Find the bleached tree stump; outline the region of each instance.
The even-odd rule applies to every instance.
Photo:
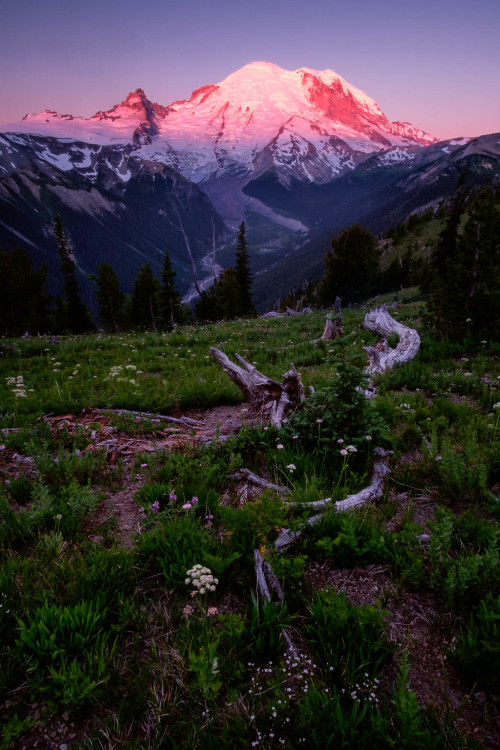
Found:
[[[286,372],[282,383],[265,376],[238,354],[234,356],[239,364],[235,364],[222,352],[214,347],[210,347],[210,353],[223,368],[228,375],[243,392],[248,402],[251,415],[260,415],[263,420],[268,422],[275,427],[279,428],[285,415],[289,412],[295,410],[304,400],[304,391],[300,374],[291,362],[290,370]]]
[[[316,344],[320,341],[334,340],[336,337],[341,338],[343,334],[343,330],[341,325],[342,321],[341,308],[341,299],[337,296],[335,300],[334,309],[334,315],[328,313],[326,317],[325,329],[321,337],[312,341],[311,344]]]

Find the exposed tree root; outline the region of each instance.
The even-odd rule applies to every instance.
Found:
[[[335,512],[343,512],[361,507],[370,503],[382,496],[386,477],[390,472],[388,465],[388,459],[392,452],[379,447],[374,450],[375,457],[372,478],[369,486],[333,505]],[[321,520],[323,514],[319,513],[307,520],[303,527],[295,531],[288,529],[282,529],[275,542],[276,549],[281,550],[286,548],[299,538],[307,525],[313,525]],[[291,502],[286,505],[308,507],[314,510],[324,511],[331,506],[331,497],[322,500],[304,504]]]
[[[231,476],[234,478],[239,480],[244,479],[247,483],[249,482],[265,489],[271,490],[280,494],[285,494],[290,491],[286,487],[272,483],[257,475],[248,469],[244,468],[241,468]]]

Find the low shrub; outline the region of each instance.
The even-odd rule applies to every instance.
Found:
[[[352,605],[344,594],[330,590],[314,592],[306,629],[310,645],[326,673],[330,671],[332,680],[338,689],[351,688],[365,675],[372,680],[379,677],[383,665],[387,662],[393,650],[384,633],[384,612],[377,608],[369,606],[359,607]]]
[[[453,648],[449,651],[451,659],[466,676],[471,685],[475,684],[498,695],[500,691],[500,597],[494,597],[490,596],[480,602],[477,611],[471,615],[468,624],[461,628]]]
[[[26,622],[18,619],[19,635],[17,645],[20,658],[26,661],[29,678],[33,692],[53,700],[64,708],[77,710],[97,699],[110,675],[110,661],[115,645],[110,643],[111,631],[103,629],[106,612],[96,601],[83,601],[71,607],[64,607],[46,602],[35,610]]]

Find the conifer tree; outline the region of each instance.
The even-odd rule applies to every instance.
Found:
[[[88,308],[82,300],[79,286],[75,274],[75,263],[73,259],[70,240],[60,217],[56,215],[53,226],[60,259],[60,267],[63,277],[65,326],[71,333],[83,333],[95,330],[95,326]]]
[[[244,314],[242,307],[241,287],[239,285],[235,269],[231,266],[224,270],[215,285],[216,308],[218,313],[218,319],[233,319]]]
[[[99,306],[99,311],[98,313],[101,324],[106,331],[117,332],[123,329],[124,323],[124,315],[123,308],[125,300],[125,295],[121,289],[119,279],[112,266],[108,263],[103,262],[97,268],[98,275],[90,277],[97,283],[96,294],[96,299]]]
[[[167,330],[173,330],[174,326],[182,321],[185,316],[180,294],[175,284],[176,273],[172,266],[168,252],[165,250],[164,259],[161,274],[160,313],[163,327]]]
[[[49,306],[50,298],[47,294],[45,288],[47,269],[45,265],[35,271],[30,258],[23,249],[16,249],[11,253],[0,251],[0,333],[15,336],[23,335],[25,331],[45,333],[49,330]]]
[[[459,338],[466,335],[481,336],[490,334],[496,338],[500,335],[500,195],[487,186],[476,192],[467,208],[459,191],[452,202],[448,220],[438,243],[438,252],[431,258],[430,267],[431,279],[430,283],[429,318],[433,326],[454,338]]]
[[[358,224],[343,230],[337,238],[333,237],[331,241],[331,248],[325,257],[326,273],[320,283],[319,290],[320,302],[325,305],[332,305],[337,295],[345,302],[355,302],[365,299],[376,290],[380,272],[379,255],[373,234]]]
[[[456,191],[450,202],[446,218],[445,226],[440,235],[435,249],[432,254],[429,271],[422,285],[423,291],[433,293],[445,283],[448,270],[454,263],[456,257],[460,223],[468,200],[468,191],[463,187],[464,179],[460,178]]]
[[[217,302],[216,293],[216,283],[207,290],[202,290],[194,309],[197,320],[201,322],[215,322],[221,319]]]
[[[159,280],[154,277],[150,264],[145,264],[140,269],[134,284],[134,288],[132,298],[132,324],[146,330],[150,329],[157,330],[157,324],[159,320],[159,307],[161,288]]]
[[[248,250],[248,245],[246,237],[246,226],[243,221],[239,227],[236,250],[236,262],[234,270],[236,283],[238,288],[239,296],[239,300],[236,311],[236,315],[240,315],[244,317],[250,317],[255,315],[256,311],[252,295],[252,276],[250,268],[250,258]]]

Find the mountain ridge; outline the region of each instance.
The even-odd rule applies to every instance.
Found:
[[[142,88],[129,93],[125,100],[106,111],[100,111],[87,119],[46,110],[40,114],[27,115],[14,131],[56,137],[72,137],[76,140],[104,145],[131,143],[142,150],[145,158],[162,162],[179,170],[185,177],[199,184],[212,180],[228,172],[245,171],[254,176],[268,165],[263,152],[271,159],[281,179],[286,183],[292,172],[303,181],[326,181],[353,167],[374,151],[395,146],[403,147],[433,143],[437,140],[410,123],[389,121],[372,98],[331,70],[317,71],[307,68],[289,71],[269,62],[253,62],[232,73],[219,83],[206,85],[194,90],[189,98],[164,106],[150,101]]]
[[[234,249],[230,240],[241,221],[246,220],[257,289],[267,269],[283,269],[282,285],[292,262],[305,271],[322,257],[313,239],[361,220],[374,231],[404,219],[406,214],[449,196],[462,168],[468,171],[472,184],[499,173],[500,154],[496,135],[439,141],[410,123],[389,121],[372,98],[331,70],[315,71],[306,67],[288,72],[269,62],[254,62],[229,75],[224,81],[199,87],[187,98],[166,106],[150,101],[142,88],[134,89],[122,102],[87,119],[46,111],[28,117],[0,136],[0,240],[6,248],[22,243],[39,261],[48,254],[57,266],[51,226],[55,212],[63,216],[83,268],[93,272],[101,260],[116,261],[123,288],[130,291],[139,262],[150,262],[157,273],[166,244],[185,293],[192,282],[191,248],[201,281],[209,283],[207,260],[217,253],[217,262],[224,267],[234,263]],[[105,245],[107,231],[113,239],[109,249]],[[304,258],[307,247],[318,257]]]

